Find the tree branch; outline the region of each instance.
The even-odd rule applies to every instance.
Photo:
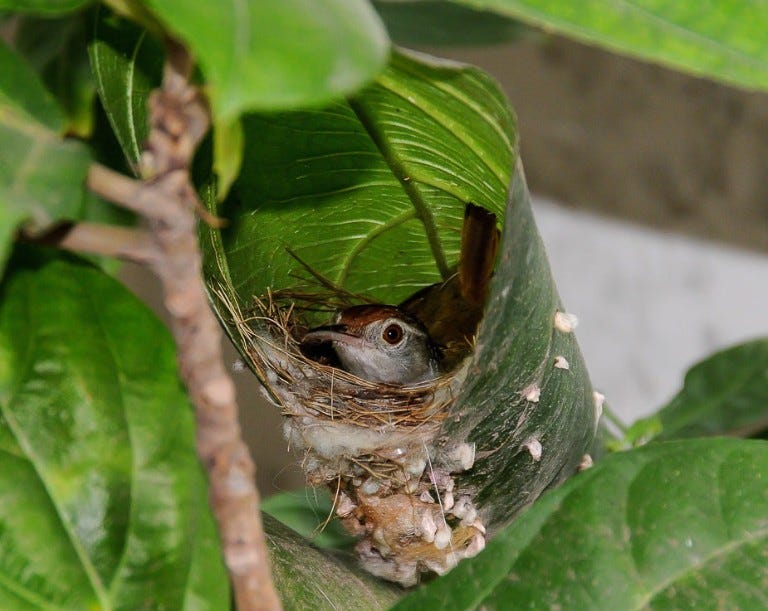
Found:
[[[190,57],[183,47],[170,41],[162,86],[150,95],[150,131],[141,162],[141,175],[148,178],[137,181],[98,165],[93,166],[88,178],[89,187],[101,196],[142,215],[147,222],[149,239],[156,254],[146,260],[162,281],[165,305],[172,317],[171,328],[177,344],[180,371],[196,410],[198,454],[209,475],[210,501],[217,521],[225,559],[233,585],[237,606],[241,611],[281,609],[280,603],[272,583],[255,482],[255,467],[240,432],[234,384],[223,364],[220,327],[209,307],[201,275],[202,265],[196,230],[196,210],[202,209],[190,180],[189,169],[195,149],[209,127],[208,110],[197,89],[189,85],[188,78],[192,66]],[[74,248],[106,248],[93,228],[83,227],[66,244]]]
[[[89,189],[101,197],[144,216],[151,215],[152,210],[143,194],[145,184],[141,182],[94,162],[89,169],[87,183]]]
[[[149,233],[143,230],[86,222],[82,222],[71,225],[55,242],[57,246],[66,250],[118,258],[142,264],[151,264],[157,255],[157,250]]]

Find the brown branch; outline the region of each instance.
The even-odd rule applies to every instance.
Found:
[[[162,282],[165,305],[172,317],[171,326],[177,345],[180,371],[196,409],[198,454],[208,473],[210,486],[210,501],[217,521],[225,559],[233,585],[238,609],[242,611],[281,609],[280,603],[272,583],[255,482],[255,467],[240,432],[234,384],[223,364],[221,348],[221,330],[209,307],[201,276],[202,265],[196,230],[196,212],[201,206],[190,180],[189,168],[196,146],[209,127],[208,110],[198,91],[187,82],[192,63],[186,50],[170,42],[162,87],[150,96],[150,131],[141,162],[142,181],[135,181],[96,164],[89,173],[88,184],[98,194],[144,216],[155,253],[149,263]]]
[[[149,216],[152,211],[144,196],[144,184],[139,181],[94,162],[89,169],[87,183],[89,189],[101,197],[142,215]]]
[[[55,242],[57,246],[66,250],[118,258],[142,264],[151,264],[157,255],[157,250],[149,233],[143,230],[86,222],[81,222],[72,225],[57,238]]]

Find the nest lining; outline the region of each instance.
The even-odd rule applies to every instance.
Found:
[[[307,328],[293,303],[286,305],[269,294],[263,298],[255,298],[251,310],[246,314],[221,290],[215,293],[230,313],[232,326],[238,331],[241,346],[247,346],[248,364],[265,384],[270,399],[279,405],[286,416],[313,416],[335,422],[354,424],[362,427],[410,428],[439,423],[444,420],[464,377],[459,371],[430,381],[408,386],[401,386],[371,382],[334,367],[317,362],[302,354],[299,348],[300,336]]]

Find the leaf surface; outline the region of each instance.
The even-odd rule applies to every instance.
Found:
[[[555,312],[562,309],[532,217],[521,169],[512,170],[517,156],[514,120],[505,100],[492,79],[475,68],[397,52],[388,68],[374,84],[352,99],[320,110],[245,117],[245,169],[231,198],[211,211],[228,220],[226,229],[205,229],[206,269],[210,285],[227,287],[229,296],[246,312],[255,296],[285,288],[312,287],[305,265],[345,289],[385,303],[397,303],[421,288],[451,275],[457,262],[465,204],[472,202],[494,212],[504,223],[504,242],[470,372],[442,432],[450,443],[473,442],[477,449],[475,465],[461,484],[478,493],[487,525],[495,530],[508,522],[513,514],[575,470],[595,431],[595,413],[589,379],[573,334],[555,331]],[[529,448],[534,441],[543,444],[543,455],[536,461]],[[232,320],[221,304],[216,304],[225,325]],[[568,369],[554,367],[557,356],[567,359]],[[541,397],[526,398],[537,388]]]
[[[3,288],[0,309],[0,573],[0,608],[221,609],[228,605],[229,593],[217,538],[206,501],[206,484],[195,454],[192,412],[177,377],[173,342],[161,323],[124,287],[93,267],[71,259],[39,260],[35,250],[16,253]]]
[[[768,442],[713,439],[659,443],[612,455],[540,499],[488,545],[476,558],[463,562],[446,577],[441,578],[402,600],[395,608],[399,611],[430,609],[463,610],[476,609],[590,609],[612,611],[617,609],[764,608],[768,600],[765,587],[765,558],[768,551],[768,478]]]
[[[234,120],[245,110],[291,108],[323,103],[335,97],[353,91],[374,77],[384,66],[388,51],[388,37],[375,12],[365,0],[230,0],[214,3],[190,3],[183,0],[150,0],[148,4],[172,31],[188,44],[202,65],[213,104],[214,116],[219,120]]]
[[[164,55],[162,46],[144,29],[102,8],[97,14],[93,37],[87,49],[102,105],[130,167],[137,175],[140,153],[149,131],[147,104],[151,90],[160,85]]]
[[[312,546],[304,539],[269,515],[264,515],[264,525],[275,584],[280,594],[284,609],[311,609],[321,611],[333,611],[339,609],[350,609],[370,611],[387,609],[402,596],[403,590],[374,578],[360,569],[350,557],[343,555],[330,555]]]
[[[27,59],[41,77],[47,88],[55,97],[67,116],[66,132],[87,139],[92,133],[94,121],[94,104],[95,88],[86,51],[87,30],[92,29],[92,14],[88,14],[78,13],[55,19],[26,16],[18,19],[14,43],[14,48]]]
[[[485,74],[471,67],[398,53],[376,83],[348,102],[340,102],[316,111],[246,116],[244,122],[246,143],[243,172],[236,186],[237,193],[217,211],[231,223],[221,234],[236,292],[242,300],[296,284],[296,275],[306,273],[299,259],[345,289],[387,302],[399,302],[419,288],[447,277],[457,262],[461,224],[466,202],[473,202],[502,216],[510,170],[516,150],[515,124],[501,92]]]
[[[521,36],[526,28],[518,22],[491,12],[477,10],[460,4],[438,0],[413,0],[406,2],[399,0],[373,0],[373,4],[386,25],[390,36],[394,42],[400,45],[421,47],[432,46],[488,45],[513,41]]]
[[[13,235],[21,222],[25,221],[28,229],[32,232],[44,230],[57,220],[77,218],[81,211],[85,195],[84,184],[91,158],[86,146],[77,141],[61,139],[60,133],[65,127],[65,116],[27,62],[0,41],[0,159],[0,268],[5,261]]]
[[[641,428],[650,421],[660,423],[660,430],[654,439],[665,440],[716,435],[751,435],[768,428],[768,340],[760,339],[732,347],[719,352],[697,364],[687,372],[682,390],[655,415],[634,424],[630,430]]]
[[[43,16],[56,16],[72,12],[80,9],[91,3],[91,0],[0,0],[0,10]]]
[[[575,39],[697,75],[720,80],[745,88],[768,89],[768,45],[764,44],[764,33],[768,28],[768,6],[763,2],[727,2],[716,0],[667,2],[663,0],[593,0],[587,3],[550,0],[456,0],[461,4],[498,13]]]
[[[336,549],[349,548],[354,541],[352,537],[345,532],[339,521],[331,519],[335,508],[327,488],[305,488],[297,490],[280,493],[273,495],[262,501],[261,506],[262,511],[270,515],[310,541],[319,548]]]

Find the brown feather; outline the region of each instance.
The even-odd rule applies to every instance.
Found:
[[[449,371],[468,355],[472,349],[477,326],[482,318],[484,305],[498,250],[499,234],[494,214],[474,204],[467,204],[462,234],[460,259],[457,273],[444,282],[435,284],[420,290],[400,305],[400,309],[422,321],[433,341],[443,347],[442,370]]]

